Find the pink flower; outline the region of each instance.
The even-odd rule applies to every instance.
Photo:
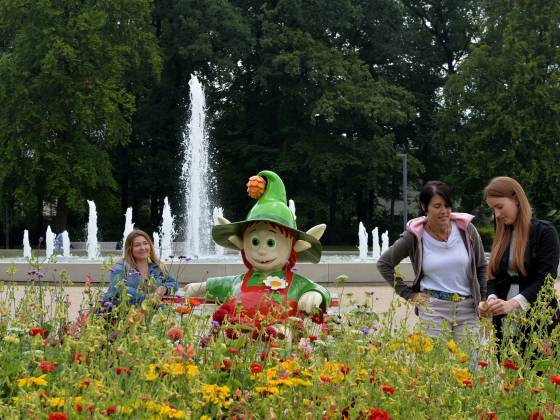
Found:
[[[177,327],[170,327],[166,334],[168,339],[175,341],[179,340],[183,337],[183,333],[181,329]]]
[[[85,278],[85,282],[86,286],[91,286],[93,283],[93,278],[89,273]]]

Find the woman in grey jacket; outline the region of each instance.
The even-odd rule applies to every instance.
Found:
[[[473,216],[465,213],[455,213],[451,211],[452,206],[451,191],[447,184],[439,181],[430,181],[423,188],[419,196],[421,216],[410,221],[404,233],[378,260],[377,267],[381,274],[400,296],[418,304],[418,314],[431,336],[438,336],[444,328],[448,328],[454,339],[459,340],[471,333],[478,334],[478,304],[486,298],[487,264],[480,236],[472,223]],[[395,274],[395,267],[406,257],[410,258],[415,275],[411,287],[404,283],[404,279]]]

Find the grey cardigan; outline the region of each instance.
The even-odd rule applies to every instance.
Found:
[[[422,235],[426,221],[426,217],[420,217],[410,221],[402,235],[388,250],[383,253],[377,262],[377,268],[386,281],[391,285],[400,296],[408,300],[415,293],[420,292],[420,281],[423,275],[422,268],[422,256],[423,252]],[[469,255],[469,263],[467,275],[469,280],[470,288],[477,309],[480,301],[486,299],[487,291],[487,263],[480,235],[472,223],[473,216],[465,213],[452,213],[451,220],[455,222],[459,228]],[[395,267],[406,257],[410,258],[415,276],[412,286],[406,285],[403,278],[395,274]]]

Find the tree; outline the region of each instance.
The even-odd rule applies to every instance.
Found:
[[[0,111],[0,156],[12,173],[19,173],[19,180],[13,191],[16,197],[42,215],[44,202],[56,205],[59,231],[66,228],[69,212],[83,213],[86,207],[85,200],[95,194],[108,193],[116,187],[111,171],[109,152],[112,148],[127,143],[131,132],[131,120],[135,107],[134,89],[128,76],[140,67],[156,76],[160,68],[160,55],[151,24],[151,6],[148,0],[61,2],[56,1],[0,0],[0,81],[0,100],[3,105]]]
[[[481,190],[492,176],[509,175],[519,180],[528,192],[538,215],[543,216],[550,210],[558,207],[555,197],[560,193],[559,181],[560,137],[560,48],[560,4],[553,1],[504,0],[487,4],[484,15],[485,36],[449,80],[445,90],[446,108],[442,118],[442,125],[454,154],[450,157],[457,165],[452,181],[460,190],[467,208],[474,208],[481,204]]]

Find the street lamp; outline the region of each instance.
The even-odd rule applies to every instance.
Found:
[[[397,156],[402,158],[402,171],[403,177],[402,181],[403,187],[403,229],[406,230],[408,212],[407,207],[407,188],[408,190],[407,183],[407,153],[397,154]]]

